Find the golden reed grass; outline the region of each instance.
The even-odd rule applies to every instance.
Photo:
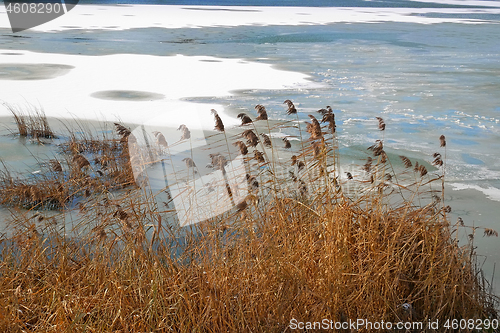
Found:
[[[163,207],[132,185],[129,149],[136,142],[130,129],[115,123],[118,138],[73,138],[61,146],[67,161],[51,161],[45,178],[32,182],[12,179],[6,170],[2,175],[2,204],[9,206],[21,216],[13,227],[13,234],[1,240],[0,273],[0,332],[286,332],[293,317],[302,322],[355,320],[361,318],[376,322],[419,321],[457,319],[497,319],[497,297],[492,294],[477,262],[472,236],[466,244],[458,245],[457,228],[469,228],[462,219],[452,226],[446,217],[449,207],[435,200],[425,200],[427,184],[444,179],[444,174],[430,174],[424,165],[401,156],[402,178],[406,173],[415,182],[405,185],[391,182],[396,175],[381,139],[367,149],[371,155],[359,171],[341,175],[337,165],[327,163],[338,160],[335,133],[334,115],[330,108],[324,112],[325,128],[312,116],[307,128],[308,138],[295,147],[285,140],[286,146],[271,144],[273,137],[265,134],[290,124],[265,125],[227,136],[221,119],[214,110],[215,128],[228,149],[233,145],[244,155],[248,196],[226,213],[184,229],[171,222],[170,200]],[[60,203],[58,207],[65,214],[65,203],[82,193],[82,189],[92,190],[89,196],[80,195],[78,237],[70,237],[55,217],[49,217],[41,202],[53,198]],[[225,171],[229,156],[210,154],[212,168]],[[262,164],[269,155],[290,153],[281,162]],[[181,125],[181,141],[190,139],[189,128]],[[154,133],[159,147],[168,148],[165,139]],[[296,106],[287,99],[288,114],[297,114]],[[258,117],[267,119],[264,106],[257,105]],[[28,203],[16,208],[11,196]],[[499,236],[495,230],[484,229],[484,236]],[[194,159],[185,158],[186,167],[196,167]],[[379,130],[386,130],[385,122],[377,117]],[[259,136],[263,138],[265,144],[258,150]],[[124,187],[129,190],[120,192],[112,191]],[[236,140],[244,136],[248,143]]]

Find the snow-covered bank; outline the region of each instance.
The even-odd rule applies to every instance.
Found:
[[[211,109],[216,108],[228,126],[237,123],[236,119],[225,117],[222,105],[193,103],[181,100],[192,97],[231,96],[231,91],[251,89],[281,89],[313,86],[305,74],[294,72],[278,70],[267,64],[249,62],[239,59],[226,59],[203,56],[158,56],[127,54],[122,54],[92,57],[88,56],[37,53],[25,51],[13,51],[6,53],[0,53],[0,78],[2,85],[0,92],[0,101],[24,108],[27,103],[42,107],[48,116],[63,118],[73,117],[82,119],[117,120],[128,122],[141,123],[153,118],[175,126],[181,123],[197,128],[199,123],[212,123]],[[11,115],[5,107],[0,107],[0,115]]]

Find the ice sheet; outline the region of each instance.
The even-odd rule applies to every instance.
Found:
[[[453,14],[479,13],[488,14],[500,14],[500,8],[493,8],[495,2],[491,1],[457,1],[447,0],[446,3],[465,5],[471,5],[470,9],[466,8],[396,8],[344,7],[340,8],[330,7],[298,7],[204,6],[146,5],[89,5],[79,4],[68,13],[54,20],[30,29],[34,31],[58,31],[72,29],[106,29],[119,30],[154,27],[173,28],[224,26],[261,25],[313,25],[346,22],[403,22],[427,24],[448,22],[463,23],[480,23],[488,21],[457,18],[446,18],[428,17],[422,16],[430,13]],[[11,28],[4,7],[0,5],[0,28]],[[491,6],[492,8],[476,8],[471,6]]]

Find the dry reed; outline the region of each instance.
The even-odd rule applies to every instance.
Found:
[[[404,186],[414,200],[389,200],[400,194],[384,192],[395,170],[387,168],[388,157],[381,139],[368,148],[377,159],[369,158],[362,168],[369,176],[368,183],[347,172],[347,180],[341,180],[326,158],[338,153],[336,146],[327,144],[319,122],[312,116],[308,129],[312,142],[281,163],[276,161],[265,168],[245,164],[248,194],[228,211],[185,229],[172,222],[172,210],[167,201],[161,206],[141,190],[111,194],[117,184],[130,185],[131,170],[129,150],[131,130],[116,123],[118,139],[73,138],[60,149],[68,156],[67,163],[89,170],[73,174],[57,161],[47,164],[52,167],[43,182],[27,183],[2,173],[0,188],[22,201],[43,202],[46,193],[62,192],[54,197],[66,202],[85,189],[100,193],[81,199],[79,237],[71,237],[54,226],[53,220],[38,214],[18,219],[12,236],[1,239],[0,270],[0,330],[8,332],[85,332],[262,332],[287,332],[291,319],[314,322],[327,318],[333,321],[364,319],[377,322],[418,321],[423,322],[464,318],[497,319],[497,298],[491,294],[478,266],[473,243],[475,227],[467,244],[459,245],[454,235],[458,228],[468,228],[463,221],[452,227],[444,215],[448,209],[432,201],[428,204],[416,205],[415,201],[426,193],[422,188],[433,179],[423,179],[429,171],[415,161],[413,170],[421,176],[412,186]],[[261,135],[265,149],[276,150],[271,138],[255,128],[234,136],[247,138],[248,148],[242,140],[231,143],[245,156],[249,147],[257,147]],[[211,167],[225,173],[231,151],[210,154]],[[215,112],[215,130],[223,131],[223,122]],[[261,164],[265,161],[263,152],[254,149],[254,156]],[[347,186],[358,183],[360,190],[349,196]],[[180,126],[182,140],[190,138],[188,127]],[[326,110],[328,128],[333,135],[331,112]],[[413,166],[409,158],[400,156],[405,169]],[[495,230],[484,229],[484,236],[499,236]],[[191,158],[183,158],[188,168],[196,166]],[[111,181],[113,172],[123,173],[120,180]],[[233,194],[226,177],[226,189],[232,199]],[[285,101],[292,113],[294,103]],[[99,169],[103,175],[91,171]]]
[[[287,104],[288,108],[287,113],[288,115],[293,114],[297,114],[297,111],[293,102],[292,101],[287,99],[288,100],[285,100],[283,104]]]
[[[237,117],[241,119],[241,125],[245,125],[249,124],[253,122],[249,116],[244,113],[239,113]]]
[[[50,139],[54,139],[56,136],[49,126],[44,110],[31,105],[25,109],[8,104],[3,104],[12,114],[17,125],[18,133],[21,137],[30,137],[36,139],[39,143],[41,138]]]

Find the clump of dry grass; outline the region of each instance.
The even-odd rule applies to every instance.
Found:
[[[24,110],[19,107],[13,105],[7,104],[3,105],[11,112],[14,117],[18,130],[18,134],[23,137],[30,137],[34,139],[39,140],[43,138],[48,139],[52,139],[56,138],[56,136],[49,126],[45,113],[43,109],[32,106],[30,106]]]
[[[314,116],[308,128],[310,144],[290,153],[284,162],[263,163],[275,154],[288,152],[272,143],[271,128],[254,127],[232,137],[248,139],[229,144],[220,118],[215,117],[215,128],[222,137],[216,144],[226,140],[227,152],[209,153],[210,167],[223,172],[225,189],[232,200],[237,198],[230,188],[228,168],[232,145],[244,156],[248,192],[242,201],[233,201],[230,210],[184,229],[171,218],[175,212],[166,201],[163,206],[139,189],[111,195],[108,189],[83,201],[85,208],[80,210],[79,238],[71,238],[55,227],[53,220],[37,217],[19,221],[13,237],[2,239],[0,261],[0,330],[12,332],[33,331],[121,331],[138,332],[171,331],[235,332],[286,331],[292,317],[302,321],[365,319],[378,322],[419,321],[479,318],[497,319],[497,298],[491,294],[477,264],[472,240],[461,247],[454,236],[458,228],[468,228],[463,221],[452,227],[447,219],[445,206],[432,200],[427,204],[415,204],[426,192],[425,185],[432,182],[425,167],[401,155],[404,169],[415,168],[414,184],[404,186],[405,196],[397,183],[387,182],[397,178],[381,139],[368,148],[375,158],[369,157],[363,168],[368,181],[350,173],[344,181],[330,162],[337,153],[331,115],[324,130]],[[130,174],[129,148],[131,132],[122,125],[116,125],[120,138],[105,142],[89,139],[84,143],[73,138],[63,149],[78,167],[72,180],[81,179],[79,186],[96,179],[91,170],[111,166],[122,158],[121,172]],[[23,194],[39,201],[39,192],[24,184]],[[50,162],[55,177],[60,178],[66,167]],[[182,159],[188,168],[195,168],[196,156]],[[350,184],[360,185],[355,195],[349,195]],[[484,229],[485,236],[499,236],[495,230]],[[104,160],[108,153],[115,159]]]

